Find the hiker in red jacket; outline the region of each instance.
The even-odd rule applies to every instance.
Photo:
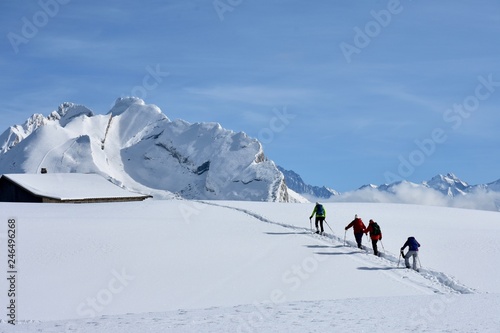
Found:
[[[358,248],[362,249],[362,238],[364,233],[366,229],[366,227],[361,219],[361,217],[360,219],[356,213],[354,220],[344,228],[347,230],[352,227],[353,227],[354,234],[357,244]]]
[[[382,233],[380,228],[378,224],[372,219],[370,219],[369,224],[365,231],[365,234],[370,233],[370,238],[371,238],[374,255],[378,256],[379,254],[378,250],[377,245],[378,240],[382,240]]]

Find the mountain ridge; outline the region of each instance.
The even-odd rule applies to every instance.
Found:
[[[316,186],[308,184],[304,182],[301,176],[292,170],[288,170],[278,165],[278,169],[284,174],[286,184],[289,188],[303,196],[312,196],[318,198],[327,199],[333,196],[341,195],[340,193],[332,189],[325,186]]]
[[[148,105],[140,98],[128,97],[117,99],[113,108],[107,114],[97,114],[83,105],[64,103],[46,117],[36,113],[22,125],[12,126],[1,134],[0,173],[38,173],[42,166],[51,172],[77,172],[101,174],[116,184],[128,189],[162,198],[170,198],[271,201],[290,201],[283,176],[274,163],[265,156],[261,143],[242,132],[236,132],[222,128],[219,123],[189,123],[183,120],[170,120],[156,105]]]
[[[413,186],[433,189],[449,197],[465,196],[478,190],[483,190],[496,192],[500,192],[500,179],[489,183],[483,184],[471,185],[457,177],[455,174],[450,172],[446,174],[438,174],[429,180],[419,183],[415,183],[407,181],[400,181],[389,184],[376,185],[370,184],[362,186],[357,190],[370,189],[388,192],[393,192],[392,189],[396,186],[402,183],[409,184]]]
[[[311,201],[350,202],[369,202],[404,203],[439,206],[496,211],[500,211],[500,180],[485,184],[471,185],[460,179],[453,173],[439,174],[426,181],[415,183],[405,180],[379,185],[370,184],[364,185],[354,190],[340,193],[326,187],[312,186],[305,183],[299,175],[292,171],[284,170],[285,183],[293,185],[289,188]],[[325,189],[332,192],[323,195]]]
[[[418,183],[411,182],[406,180],[398,181],[388,184],[374,185],[376,184],[367,184],[348,192],[354,192],[364,190],[375,190],[381,192],[395,193],[394,188],[402,184],[406,184],[413,187],[417,188],[421,187],[435,190],[449,197],[465,196],[476,191],[480,190],[500,192],[500,179],[486,184],[470,185],[466,182],[462,180],[452,173],[445,174],[437,174],[429,180]],[[328,187],[311,185],[303,181],[300,175],[292,170],[288,170],[278,165],[278,169],[284,174],[286,183],[289,188],[302,195],[307,196],[312,196],[311,200],[320,199],[329,199],[333,197],[340,197],[344,194]]]

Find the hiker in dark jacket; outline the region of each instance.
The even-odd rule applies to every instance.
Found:
[[[316,233],[321,233],[322,235],[324,231],[323,224],[323,223],[326,217],[326,211],[323,205],[317,202],[310,216],[310,220],[315,215],[316,215],[315,220]]]
[[[353,227],[354,234],[357,244],[358,248],[362,249],[362,238],[364,233],[366,229],[366,227],[363,222],[361,218],[360,219],[356,213],[354,220],[344,228],[347,230],[352,227]]]
[[[378,250],[377,245],[378,240],[382,240],[382,233],[380,228],[378,224],[372,219],[370,219],[369,224],[365,231],[365,235],[366,234],[370,233],[370,238],[371,238],[374,255],[378,256],[379,254]]]
[[[413,237],[409,237],[401,249],[401,253],[405,260],[405,262],[406,268],[410,268],[410,265],[409,261],[410,257],[413,257],[413,269],[418,271],[417,266],[418,253],[420,245],[418,241]],[[403,253],[406,247],[410,248],[406,254]]]

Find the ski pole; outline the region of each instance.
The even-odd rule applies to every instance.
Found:
[[[400,251],[399,255],[397,268],[398,267],[399,268],[400,261],[402,253]]]
[[[345,229],[344,240],[344,247],[346,244],[346,232],[347,232]]]
[[[380,242],[382,246],[383,251],[385,252],[385,249],[381,239],[380,238]]]
[[[331,231],[333,235],[333,230],[332,229],[326,220],[323,222],[325,222]]]
[[[417,253],[417,257],[420,268],[422,268],[421,261],[420,263],[420,258],[418,257],[420,257]]]
[[[310,217],[310,229],[312,233],[312,221]]]

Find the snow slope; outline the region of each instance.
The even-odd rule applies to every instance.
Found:
[[[318,332],[338,328],[360,331],[392,332],[429,331],[496,332],[500,324],[497,314],[500,307],[500,272],[494,264],[500,237],[500,214],[492,212],[410,205],[380,204],[327,203],[327,236],[310,234],[308,217],[313,208],[313,204],[297,204],[225,201],[148,200],[143,202],[99,204],[0,204],[1,220],[15,219],[18,262],[18,325],[12,326],[4,321],[0,326],[1,332],[266,332]],[[357,213],[366,221],[372,218],[380,223],[383,232],[384,258],[354,248],[352,232],[344,233],[344,227],[351,219]],[[399,248],[410,234],[421,242],[421,274],[398,266]],[[5,258],[7,226],[3,223],[0,248]],[[0,302],[6,306],[9,300],[6,292],[0,292]],[[0,279],[0,290],[8,291],[7,279]],[[5,259],[2,266],[7,271]]]

